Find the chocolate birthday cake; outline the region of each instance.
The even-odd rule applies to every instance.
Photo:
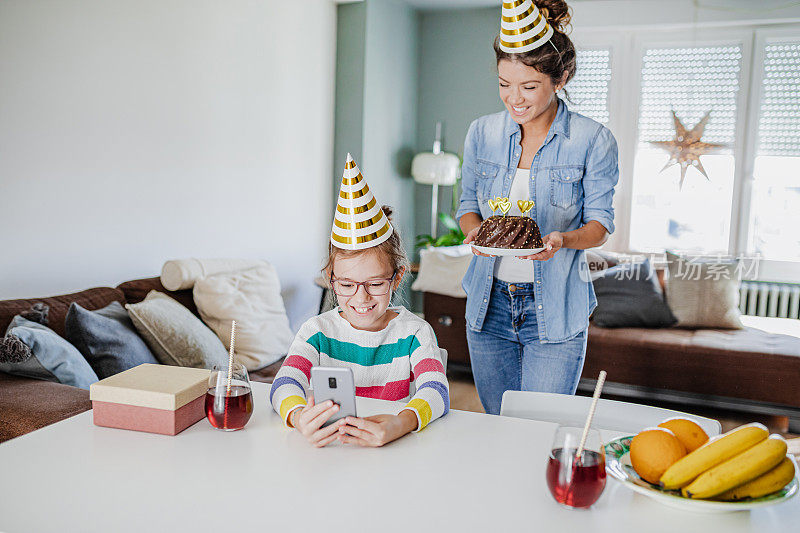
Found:
[[[511,249],[530,249],[543,247],[543,241],[537,224],[532,218],[525,216],[497,216],[490,217],[482,222],[473,244],[480,246]]]

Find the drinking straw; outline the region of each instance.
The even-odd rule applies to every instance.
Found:
[[[231,336],[229,352],[228,370],[227,381],[227,396],[231,395],[230,394],[232,373],[233,360],[235,339],[235,332],[236,324],[235,320],[232,320],[231,331]]]
[[[582,454],[587,439],[588,433],[595,411],[598,400],[607,374],[606,371],[602,370],[599,375],[594,392],[590,410],[586,420],[583,432],[576,454],[577,461],[582,461]]]

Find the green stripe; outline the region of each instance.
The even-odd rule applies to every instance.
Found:
[[[404,357],[409,355],[421,345],[414,334],[393,343],[380,345],[376,347],[363,347],[356,344],[328,337],[320,331],[306,341],[321,354],[325,354],[334,359],[364,366],[370,366],[389,363],[396,357]]]

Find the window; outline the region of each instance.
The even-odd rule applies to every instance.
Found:
[[[610,49],[584,49],[577,50],[577,63],[576,74],[567,87],[569,98],[566,102],[569,109],[575,111],[593,119],[605,125],[609,123],[609,107],[608,102],[609,84],[611,80]]]
[[[677,249],[702,253],[728,253],[729,247],[735,168],[734,147],[736,139],[737,97],[741,84],[742,45],[734,43],[713,46],[647,47],[643,49],[640,104],[638,114],[638,138],[633,166],[630,213],[629,248],[645,252],[660,252],[666,249]],[[687,167],[682,184],[680,165],[666,166],[670,158],[670,153],[650,142],[672,140],[675,136],[672,111],[689,131],[710,111],[702,142],[725,145],[700,159],[708,177],[704,177],[697,168]]]
[[[800,261],[800,41],[765,43],[763,50],[764,58],[761,72],[753,73],[762,77],[758,106],[758,130],[753,172],[753,180],[750,198],[750,217],[748,237],[748,253],[758,253],[766,260],[791,261]]]
[[[609,250],[660,254],[668,249],[715,256],[760,257],[747,279],[798,283],[800,279],[800,75],[800,23],[742,24],[716,27],[700,23],[671,28],[625,29],[612,33],[597,29],[579,33],[578,72],[568,89],[575,104],[569,106],[607,125],[615,135],[620,149],[620,180],[615,192],[616,233],[609,238]],[[668,164],[670,152],[652,142],[673,140],[675,134],[672,111],[688,130],[710,112],[701,141],[722,146],[699,157],[708,179],[695,167],[687,168],[682,185],[680,166]]]

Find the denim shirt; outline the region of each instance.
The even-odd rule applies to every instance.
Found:
[[[569,110],[559,98],[557,112],[543,145],[535,155],[530,169],[529,198],[536,203],[529,213],[537,223],[543,237],[554,230],[565,232],[575,230],[592,220],[598,221],[611,234],[614,230],[612,201],[615,186],[618,180],[618,153],[616,140],[608,129],[593,120]],[[521,130],[506,111],[478,118],[470,126],[466,137],[462,170],[462,192],[457,218],[471,212],[478,213],[484,220],[493,214],[486,201],[496,197],[508,197],[521,155]],[[584,250],[561,248],[547,261],[531,261],[534,272],[534,291],[540,342],[562,342],[576,336],[588,327],[589,317],[596,306],[596,297],[589,277]],[[485,318],[492,287],[495,257],[474,256],[461,285],[467,294],[466,321],[471,330],[480,331]]]

